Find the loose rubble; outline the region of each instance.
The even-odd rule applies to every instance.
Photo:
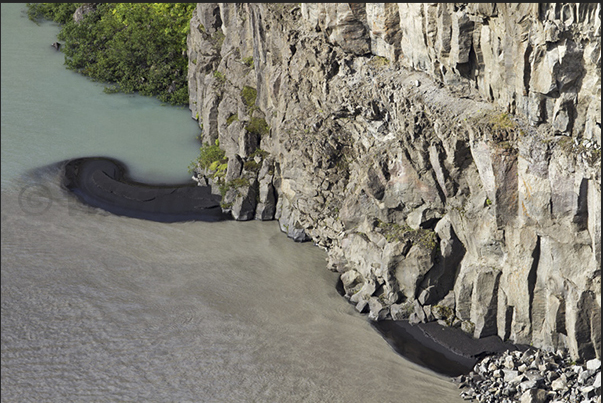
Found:
[[[554,353],[541,350],[530,349],[525,351],[506,351],[500,355],[486,357],[475,365],[473,370],[467,375],[462,375],[452,379],[462,390],[459,395],[466,400],[488,403],[512,403],[516,402],[525,403],[601,403],[601,361],[597,359],[588,360],[582,365],[574,363],[567,353],[560,350]]]

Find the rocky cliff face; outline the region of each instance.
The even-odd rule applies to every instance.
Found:
[[[282,230],[297,241],[311,240],[328,251],[328,267],[339,272],[346,298],[373,320],[408,318],[413,321],[439,321],[481,337],[496,334],[505,340],[547,348],[567,348],[574,358],[601,357],[601,271],[600,78],[600,6],[596,4],[365,4],[361,3],[295,4],[201,3],[194,13],[188,40],[190,109],[202,127],[204,142],[218,141],[229,161],[226,173],[197,168],[195,178],[223,193],[223,207],[237,219],[277,219]]]

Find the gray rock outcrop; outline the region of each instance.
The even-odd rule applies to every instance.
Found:
[[[277,219],[282,230],[297,241],[310,240],[328,251],[328,268],[340,273],[346,298],[373,320],[409,318],[458,326],[477,337],[498,335],[504,340],[548,349],[567,348],[573,359],[601,358],[601,215],[600,8],[599,4],[416,3],[412,4],[328,3],[319,4],[199,3],[193,15],[188,39],[190,110],[203,128],[203,141],[212,144],[217,138],[229,161],[223,207],[237,219]],[[195,173],[200,182],[213,181],[211,175],[200,169]]]

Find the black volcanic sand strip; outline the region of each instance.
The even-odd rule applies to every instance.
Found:
[[[371,322],[372,327],[376,329],[395,351],[410,361],[446,376],[454,377],[463,374],[467,374],[471,371],[477,360],[473,358],[457,354],[441,345],[425,335],[417,325],[412,325],[407,321],[400,321],[384,320],[386,321]]]
[[[486,356],[506,351],[525,350],[529,347],[504,342],[497,336],[491,336],[479,339],[474,338],[457,328],[442,326],[435,322],[411,324],[406,320],[397,321],[389,320],[372,322],[372,325],[396,351],[410,361],[430,369],[443,375],[454,377],[468,374],[477,362]]]
[[[210,188],[199,186],[195,183],[187,184],[153,185],[133,181],[128,178],[125,165],[114,159],[98,157],[76,159],[65,162],[62,185],[67,189],[72,192],[85,204],[102,209],[117,215],[162,222],[203,221],[212,222],[232,219],[230,215],[222,212],[220,205],[221,197],[211,193]]]
[[[371,325],[392,347],[396,352],[410,361],[443,375],[453,377],[469,374],[476,363],[486,356],[496,354],[507,350],[512,351],[518,350],[524,351],[530,347],[503,342],[498,336],[492,336],[476,339],[458,328],[443,326],[435,322],[412,324],[407,320],[384,320],[376,322],[371,321]],[[335,286],[340,295],[344,296],[345,292],[340,279]]]

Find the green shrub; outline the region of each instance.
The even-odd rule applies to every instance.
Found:
[[[217,164],[223,164],[227,162],[227,160],[225,157],[225,153],[219,146],[219,142],[220,141],[216,140],[214,145],[210,145],[209,143],[205,143],[200,149],[200,155],[196,162],[201,168],[213,170],[219,169]]]
[[[418,229],[416,233],[416,242],[424,248],[429,250],[433,250],[438,247],[437,238],[435,231],[426,229]]]
[[[224,197],[227,191],[231,189],[237,189],[241,187],[249,186],[251,184],[247,178],[236,178],[226,183],[221,177],[222,180],[218,181],[219,189],[221,196]],[[226,203],[221,207],[226,208],[231,207],[232,203],[228,204]]]
[[[494,131],[505,130],[513,130],[517,128],[517,126],[515,122],[511,120],[509,113],[502,113],[497,115],[491,116],[489,121]]]
[[[257,117],[252,117],[250,123],[244,128],[251,133],[257,134],[261,136],[263,136],[269,133],[269,127],[266,122],[265,119],[255,118]]]
[[[217,71],[214,71],[213,76],[217,79],[220,84],[224,84],[226,80],[226,79],[225,75],[221,72]]]
[[[387,58],[380,56],[374,56],[369,62],[370,65],[377,68],[388,66],[390,62]]]
[[[246,57],[248,58],[243,58],[242,61],[243,63],[253,69],[254,67],[254,61],[253,57]]]
[[[254,87],[244,86],[240,94],[248,108],[251,108],[255,106],[255,102],[257,97],[257,91]]]
[[[255,173],[259,172],[260,169],[262,164],[260,163],[262,162],[259,163],[252,159],[251,159],[247,161],[246,161],[243,166],[245,171],[257,172]]]
[[[68,68],[85,75],[94,80],[109,83],[106,92],[138,93],[147,96],[156,96],[160,101],[175,105],[185,105],[189,103],[188,90],[188,62],[186,54],[186,39],[189,29],[189,23],[196,5],[192,3],[100,3],[95,12],[87,14],[80,23],[75,23],[72,18],[73,12],[78,4],[60,3],[40,3],[43,5],[28,5],[30,18],[49,18],[63,24],[57,39],[65,42],[61,48],[65,55],[65,64]]]
[[[220,30],[217,30],[212,37],[214,47],[218,50],[220,50],[221,49],[225,38],[225,34]]]
[[[263,160],[267,158],[270,153],[260,148],[256,148],[249,156],[250,159],[254,159],[257,155],[258,156]]]
[[[238,177],[240,178],[236,178],[229,182],[228,183],[231,188],[235,188],[236,189],[241,187],[245,187],[250,185],[250,183],[248,179],[243,177]]]
[[[388,242],[401,241],[405,239],[410,240],[413,244],[417,244],[428,250],[435,250],[438,246],[436,231],[420,228],[415,230],[406,224],[387,223],[379,221],[377,226],[381,231],[382,234]]]
[[[382,235],[385,236],[386,240],[390,242],[402,239],[405,234],[411,232],[412,228],[405,224],[403,225],[392,223],[386,223],[379,220],[378,226],[381,230]]]
[[[83,3],[26,3],[28,18],[36,23],[43,19],[54,21],[60,24],[65,24],[73,20],[73,15],[75,12]]]
[[[234,121],[238,121],[238,114],[232,114],[227,118],[226,122],[227,126],[230,126]]]
[[[221,201],[220,203],[220,207],[225,210],[231,208],[233,204],[232,202],[227,202]],[[222,195],[223,198],[225,194],[225,191]]]

